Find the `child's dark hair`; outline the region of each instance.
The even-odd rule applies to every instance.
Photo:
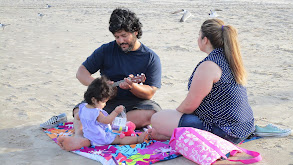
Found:
[[[112,33],[113,34],[118,31],[123,30],[124,30],[127,32],[132,32],[130,33],[137,32],[138,32],[137,37],[139,39],[141,38],[142,34],[142,24],[139,20],[139,19],[134,12],[131,12],[131,11],[127,9],[117,8],[112,13],[109,22],[109,29]]]
[[[115,96],[116,95],[116,91],[114,87],[110,84],[108,83],[108,79],[104,76],[99,77],[101,78],[96,78],[88,87],[88,88],[84,94],[84,98],[87,103],[91,105],[93,104],[92,100],[93,96],[97,101],[102,101],[105,99],[109,99]]]

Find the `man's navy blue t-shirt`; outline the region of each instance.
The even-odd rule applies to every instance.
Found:
[[[135,51],[131,51],[127,53],[123,52],[117,44],[115,40],[111,42],[103,45],[95,50],[83,63],[83,64],[90,73],[93,74],[98,71],[100,71],[100,74],[105,76],[111,80],[115,82],[123,79],[131,74],[135,75],[139,74],[144,73],[146,77],[146,81],[143,84],[154,86],[160,89],[161,85],[161,65],[159,56],[153,51],[141,43],[141,45],[139,49]],[[121,89],[118,86],[118,92],[116,98],[121,99],[127,99],[132,97],[136,97],[130,91]]]

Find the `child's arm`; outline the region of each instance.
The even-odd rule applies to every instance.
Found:
[[[77,113],[75,117],[75,119],[80,120],[79,113]]]
[[[114,111],[113,111],[107,116],[105,116],[101,111],[97,119],[97,121],[101,123],[108,124],[112,123],[116,116],[123,111],[124,107],[121,105],[119,106],[117,106]]]

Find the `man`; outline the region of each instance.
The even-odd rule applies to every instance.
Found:
[[[141,128],[150,124],[151,116],[157,111],[161,110],[160,106],[154,101],[150,100],[154,95],[157,89],[161,87],[161,65],[159,57],[157,54],[137,40],[142,36],[142,25],[136,15],[136,14],[126,9],[117,8],[112,12],[109,23],[109,28],[116,40],[103,45],[94,51],[82,64],[79,68],[76,75],[77,79],[84,85],[88,86],[95,78],[91,76],[98,71],[112,81],[116,82],[124,79],[124,82],[121,82],[117,88],[117,93],[116,97],[108,101],[106,107],[104,108],[109,114],[119,105],[124,105],[127,113],[127,119],[135,124],[137,128]],[[75,136],[78,138],[82,138],[82,127],[80,121],[74,119]],[[141,74],[142,73],[145,75],[146,79],[144,83],[140,84],[132,81],[133,75]],[[73,111],[73,116],[77,115],[79,110],[77,104]]]

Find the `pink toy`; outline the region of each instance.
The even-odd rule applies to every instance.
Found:
[[[127,128],[128,126],[128,130],[129,131],[120,133],[120,138],[124,138],[126,136],[135,136],[136,135],[134,130],[135,130],[136,127],[134,123],[130,121],[129,120],[126,124]]]

